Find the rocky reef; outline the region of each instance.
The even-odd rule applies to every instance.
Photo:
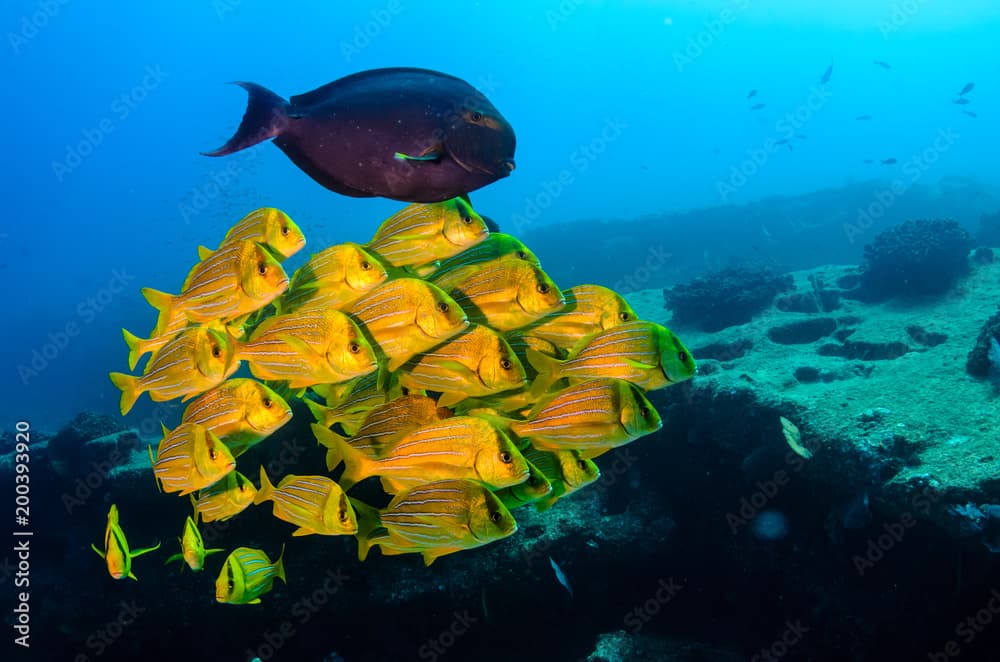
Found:
[[[790,277],[776,274],[770,269],[762,266],[734,266],[705,274],[685,283],[678,284],[664,291],[665,304],[673,311],[675,327],[693,327],[710,332],[749,322],[755,314],[767,307],[776,295],[789,289],[792,284]]]

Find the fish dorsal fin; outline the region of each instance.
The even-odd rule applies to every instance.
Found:
[[[294,117],[308,115],[299,112],[310,106],[324,103],[337,93],[348,90],[359,83],[372,78],[384,77],[389,74],[427,74],[443,78],[448,78],[463,83],[461,79],[429,69],[409,67],[391,67],[358,72],[338,79],[313,90],[290,98],[292,109],[290,115]]]

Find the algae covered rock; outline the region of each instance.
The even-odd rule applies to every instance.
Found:
[[[673,311],[673,323],[679,326],[695,327],[707,332],[717,331],[751,321],[754,315],[767,308],[775,296],[792,288],[793,282],[791,276],[775,274],[770,268],[738,266],[712,272],[664,290],[665,306]]]

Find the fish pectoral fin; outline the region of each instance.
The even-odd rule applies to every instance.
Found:
[[[254,599],[249,601],[244,604],[257,604],[261,603],[261,599],[260,598],[256,598]]]
[[[638,369],[647,370],[656,368],[657,366],[626,358],[624,361],[627,365]]]
[[[215,548],[211,549],[205,550],[204,555],[207,556],[216,553],[223,552],[226,550],[223,548]]]
[[[174,561],[183,560],[183,555],[179,553],[170,556],[164,563],[164,565],[167,565]]]
[[[409,155],[399,152],[395,152],[393,156],[395,160],[404,161],[418,161],[431,162],[438,161],[441,157],[444,151],[438,148],[435,148],[418,155]]]
[[[94,551],[96,553],[103,559],[106,557],[106,553],[100,550],[93,544],[91,544],[91,547]]]
[[[129,558],[134,558],[139,556],[156,550],[160,548],[161,543],[158,542],[155,546],[129,551]]]
[[[442,393],[437,402],[439,407],[451,407],[467,398],[467,394],[456,391]]]
[[[297,528],[292,534],[293,537],[300,537],[314,534],[317,532],[312,529],[302,527]]]

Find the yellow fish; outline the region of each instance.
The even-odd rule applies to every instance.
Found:
[[[154,354],[182,331],[190,325],[182,310],[172,314],[171,319],[167,321],[167,328],[161,331],[155,329],[150,337],[145,339],[137,337],[126,329],[122,329],[122,333],[129,350],[128,362],[130,370],[134,370],[142,356],[149,352]],[[240,338],[244,335],[243,326],[236,321],[226,324],[217,321],[202,325],[234,338]]]
[[[216,599],[219,603],[234,604],[257,604],[261,602],[260,596],[270,591],[273,587],[274,579],[279,578],[287,584],[283,563],[284,546],[276,561],[272,564],[266,554],[259,549],[240,547],[232,551],[227,558],[217,578],[215,586]]]
[[[244,241],[224,245],[192,269],[181,293],[175,296],[145,287],[142,292],[149,303],[160,312],[157,329],[162,329],[182,311],[189,321],[196,323],[209,323],[217,320],[230,321],[260,309],[270,303],[288,288],[288,279],[280,264],[265,247],[251,241]]]
[[[260,208],[249,213],[227,232],[220,246],[245,241],[257,242],[268,248],[277,259],[284,260],[295,254],[305,246],[306,240],[300,228],[283,212],[274,208]],[[204,261],[215,252],[210,249],[199,247],[199,258]]]
[[[251,379],[238,378],[228,380],[192,401],[183,412],[181,423],[200,423],[224,442],[235,458],[279,429],[292,418],[292,410],[285,400],[266,385]]]
[[[450,295],[467,313],[471,321],[483,324],[501,332],[510,331],[532,324],[544,316],[559,311],[565,303],[563,295],[544,271],[526,261],[509,257],[453,270],[441,278],[433,278],[432,282]]]
[[[373,373],[345,383],[343,390],[332,390],[315,387],[325,391],[326,407],[308,398],[302,399],[319,424],[328,428],[338,423],[347,434],[355,434],[370,410],[391,400],[391,394],[379,386],[379,374]]]
[[[530,349],[526,351],[527,359],[539,373],[531,388],[532,394],[537,397],[545,393],[551,384],[564,377],[574,381],[610,377],[627,380],[648,391],[690,379],[695,373],[695,362],[681,341],[667,328],[651,322],[635,320],[583,338],[565,360],[560,361]]]
[[[134,551],[130,550],[125,536],[120,526],[117,506],[112,504],[108,513],[103,552],[92,544],[92,549],[105,560],[110,576],[115,579],[121,579],[126,577],[137,580],[131,569],[132,559],[160,548],[160,542],[153,547],[138,549]]]
[[[553,343],[540,337],[530,335],[530,328],[512,331],[505,334],[506,339],[525,369],[527,379],[531,381],[538,375],[537,371],[527,360],[526,351],[530,348],[541,354],[556,358],[563,358],[563,354]]]
[[[378,367],[375,352],[356,324],[344,313],[332,309],[289,314],[268,318],[255,329],[248,341],[237,343],[237,358],[248,362],[252,374],[259,379],[281,381],[287,381],[290,388],[297,389],[317,384],[342,382],[376,371]]]
[[[317,439],[319,443],[330,449],[327,454],[327,468],[331,471],[342,462],[336,441],[346,443],[372,458],[376,458],[393,444],[408,433],[425,425],[452,417],[452,411],[439,407],[433,398],[412,393],[374,407],[366,413],[363,421],[352,437],[346,439],[332,432]]]
[[[415,487],[398,495],[381,512],[352,498],[359,519],[358,554],[360,560],[365,560],[372,546],[379,545],[384,556],[408,553],[421,553],[427,567],[441,556],[484,545],[511,535],[517,530],[517,523],[503,503],[482,484],[469,480],[446,480]]]
[[[600,470],[592,460],[583,458],[579,452],[574,450],[563,450],[551,452],[542,451],[529,447],[524,452],[526,459],[533,463],[550,481],[552,488],[552,494],[535,502],[537,512],[543,512],[549,509],[560,499],[570,495],[597,480],[600,476]]]
[[[578,450],[583,458],[593,458],[609,450],[656,431],[662,426],[660,415],[639,388],[629,382],[618,379],[609,378],[591,380],[570,386],[539,401],[525,421],[510,421],[509,429],[519,437],[529,439],[534,447],[543,450]]]
[[[391,495],[416,485],[446,479],[474,479],[496,489],[517,484],[527,479],[528,469],[524,458],[506,435],[484,419],[466,416],[449,418],[426,425],[410,432],[374,457],[348,443],[325,428],[313,424],[312,428],[318,440],[334,454],[327,461],[335,466],[342,461],[347,465],[339,482],[346,490],[369,476],[380,476],[384,490]]]
[[[421,267],[452,256],[486,239],[489,233],[486,225],[481,216],[475,212],[467,201],[460,197],[441,202],[428,204],[411,204],[384,221],[366,247],[374,252],[388,264],[395,267]]]
[[[553,490],[551,482],[538,467],[528,461],[529,477],[521,484],[501,489],[494,492],[503,504],[510,510],[538,501],[550,495]]]
[[[159,444],[155,458],[151,446],[149,452],[155,476],[163,492],[179,492],[183,496],[208,487],[221,480],[235,468],[235,461],[227,447],[211,432],[201,424],[183,423],[171,431],[162,425],[164,436]]]
[[[163,347],[147,365],[143,376],[135,376],[114,372],[108,374],[114,385],[122,391],[120,406],[122,415],[128,413],[142,393],[148,392],[153,401],[165,401],[180,397],[186,400],[220,384],[239,367],[239,362],[234,360],[234,345],[230,338],[214,330],[201,327],[189,327]]]
[[[608,288],[596,285],[580,285],[563,291],[566,304],[560,311],[543,317],[530,326],[523,330],[524,333],[541,338],[550,342],[561,350],[569,351],[584,337],[637,319],[636,313],[621,295]]]
[[[472,324],[465,330],[436,346],[413,357],[402,366],[397,374],[399,383],[403,388],[411,390],[428,390],[442,393],[438,406],[449,407],[469,397],[481,397],[523,387],[527,384],[524,368],[503,336],[485,326]]]
[[[540,263],[538,259],[519,239],[504,233],[491,232],[484,240],[464,250],[457,255],[441,261],[434,270],[432,274],[426,277],[433,279],[442,278],[450,272],[461,267],[494,261],[508,256],[525,261],[534,266],[540,268]]]
[[[178,538],[181,548],[181,552],[173,555],[166,560],[165,565],[175,561],[184,561],[192,571],[199,571],[203,570],[205,557],[226,550],[219,548],[205,550],[204,542],[195,522],[191,516],[187,516],[182,537]]]
[[[469,323],[465,312],[452,298],[438,288],[421,280],[412,278],[399,278],[387,282],[377,287],[353,303],[347,310],[377,347],[382,356],[386,357],[388,371],[394,371],[413,356],[442,342],[466,328]]]
[[[357,244],[347,243],[332,246],[314,255],[294,273],[288,291],[275,302],[280,315],[288,312],[332,308],[342,309],[388,279],[389,275],[384,265],[373,255]]]
[[[196,500],[193,494],[191,498],[195,511],[195,521],[200,516],[202,522],[224,521],[240,513],[253,503],[256,496],[257,490],[250,480],[238,471],[232,471],[221,480],[200,490]]]
[[[301,536],[313,534],[328,535],[354,535],[357,531],[356,515],[343,490],[336,482],[325,476],[304,476],[286,475],[276,488],[272,485],[262,465],[260,471],[261,486],[254,501],[256,506],[268,501],[273,501],[273,515],[277,518],[298,526],[292,535]]]

